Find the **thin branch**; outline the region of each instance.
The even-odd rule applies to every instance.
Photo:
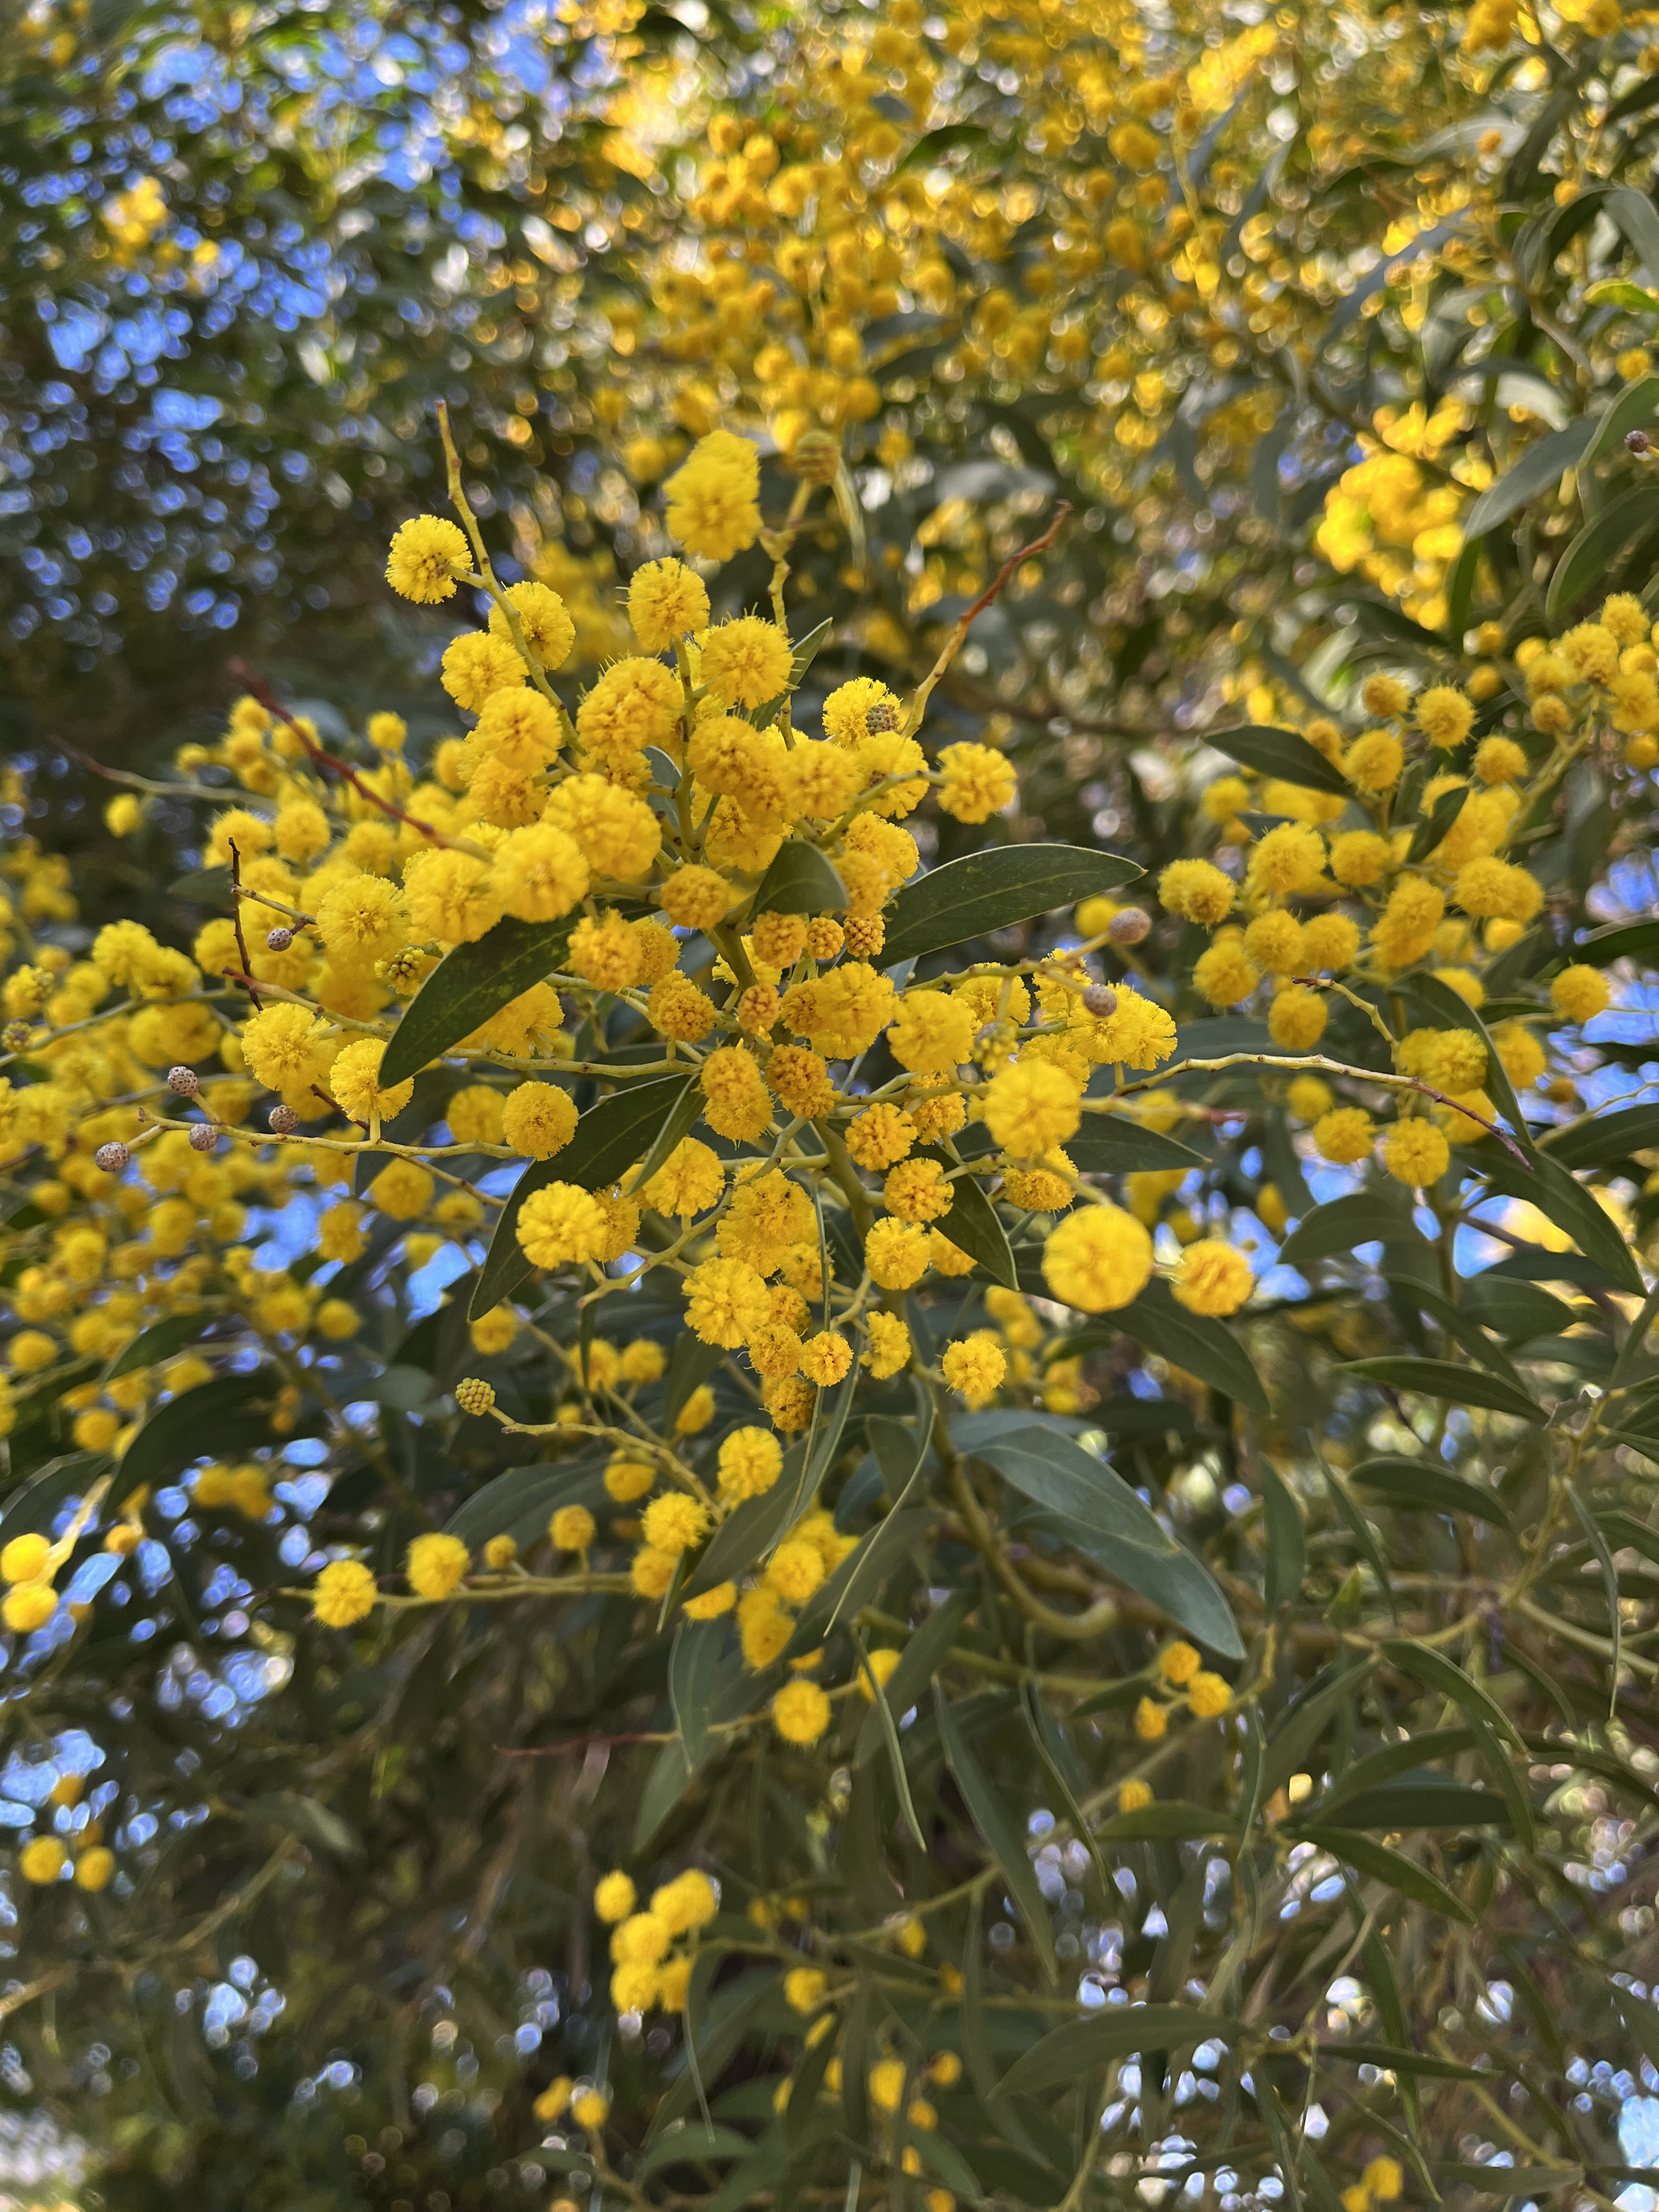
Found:
[[[231,661],[230,673],[276,719],[298,739],[312,763],[325,773],[345,781],[365,801],[391,818],[413,828],[434,844],[444,846],[451,842],[434,825],[416,817],[380,796],[349,764],[326,752],[281,705],[271,688],[240,659]]]
[[[915,693],[903,727],[903,735],[911,736],[921,723],[928,696],[950,667],[977,616],[991,605],[1023,563],[1050,549],[1071,510],[1070,501],[1059,501],[1048,527],[1042,535],[1018,549],[1002,566],[986,590],[962,614],[932,670]]]
[[[241,964],[241,974],[234,980],[240,981],[246,991],[255,1012],[263,1011],[258,988],[251,975],[251,963],[241,918],[241,891],[240,854],[234,841],[228,841],[228,848],[231,855],[234,927]],[[227,969],[222,972],[228,975],[232,973]]]

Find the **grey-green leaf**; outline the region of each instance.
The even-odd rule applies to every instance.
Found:
[[[952,861],[914,880],[900,892],[889,924],[882,959],[888,967],[969,940],[1117,889],[1143,873],[1138,864],[1115,854],[1055,843],[999,847]]]
[[[1112,1316],[1119,1328],[1147,1350],[1156,1353],[1253,1412],[1265,1414],[1270,1410],[1266,1391],[1246,1352],[1225,1325],[1215,1318],[1191,1313],[1177,1303],[1167,1281],[1155,1276],[1132,1303]]]
[[[1455,1404],[1474,1404],[1534,1423],[1542,1423],[1547,1417],[1540,1406],[1498,1376],[1479,1369],[1441,1360],[1407,1356],[1388,1356],[1341,1364],[1336,1371],[1391,1388],[1446,1400]]]
[[[973,1175],[957,1175],[951,1185],[953,1205],[939,1224],[941,1231],[999,1283],[1011,1289],[1018,1288],[1016,1266],[1005,1229],[990,1197]],[[942,1147],[918,1147],[918,1155],[933,1160],[947,1171],[957,1164]]]
[[[1243,2030],[1237,2019],[1172,2004],[1114,2006],[1054,2029],[1022,2054],[999,2086],[1001,2095],[1024,2095],[1070,2081],[1121,2058],[1148,2051],[1176,2052],[1211,2039],[1231,2039]]]
[[[831,914],[846,909],[849,895],[836,870],[819,848],[795,838],[784,841],[755,891],[752,911],[757,915],[769,912],[814,915]]]
[[[975,1444],[973,1451],[1024,1494],[1062,1518],[1070,1540],[1121,1583],[1146,1597],[1209,1648],[1228,1657],[1243,1657],[1243,1646],[1225,1599],[1207,1570],[1170,1536],[1121,1476],[1061,1434],[1033,1425]]]
[[[1354,790],[1340,770],[1307,739],[1295,732],[1270,726],[1244,726],[1233,729],[1204,732],[1205,744],[1263,776],[1336,796],[1352,798]]]
[[[568,1182],[592,1191],[609,1187],[619,1179],[669,1123],[696,1079],[674,1076],[625,1085],[581,1116],[569,1144],[550,1159],[532,1163],[520,1176],[500,1216],[469,1307],[475,1320],[514,1291],[533,1270],[516,1238],[516,1223],[526,1199],[554,1182]]]
[[[506,916],[475,942],[456,945],[430,974],[403,1013],[384,1055],[380,1079],[386,1087],[412,1077],[561,964],[574,922],[569,920],[535,923]]]

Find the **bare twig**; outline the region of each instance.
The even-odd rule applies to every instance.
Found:
[[[239,850],[234,841],[228,841],[228,848],[231,855],[234,927],[240,960],[241,972],[234,977],[246,991],[255,1012],[263,1011],[258,988],[251,975],[251,963],[241,919],[241,890]],[[230,976],[233,972],[227,968],[221,972]]]
[[[323,772],[347,782],[362,799],[389,817],[413,828],[436,845],[449,842],[435,827],[403,811],[378,794],[349,764],[326,752],[281,705],[270,686],[244,662],[236,659],[230,664],[230,672],[265,709],[298,739],[309,758]]]
[[[992,605],[1022,563],[1050,549],[1072,508],[1068,501],[1059,502],[1048,527],[1042,535],[1018,549],[1002,566],[986,590],[963,612],[932,670],[915,693],[903,726],[903,735],[912,735],[921,722],[928,696],[949,668],[978,615]]]

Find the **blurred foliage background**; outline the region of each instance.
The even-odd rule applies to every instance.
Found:
[[[1115,0],[726,7],[27,0],[0,21],[0,724],[8,823],[54,857],[79,914],[34,917],[68,944],[114,918],[175,915],[164,893],[199,817],[164,792],[118,836],[83,757],[165,781],[179,742],[214,738],[245,683],[244,663],[345,743],[373,708],[405,714],[418,744],[453,726],[432,673],[456,622],[390,601],[380,579],[387,536],[416,508],[436,506],[434,401],[455,411],[469,489],[502,578],[540,577],[577,617],[579,673],[625,648],[620,585],[664,546],[659,485],[695,437],[718,422],[760,441],[769,514],[787,507],[803,459],[833,477],[837,520],[796,547],[797,623],[829,624],[811,684],[860,675],[902,689],[1058,501],[1071,514],[1053,550],[1022,568],[960,655],[936,702],[937,736],[988,737],[1018,759],[1021,809],[993,827],[1008,840],[1107,845],[1154,871],[1218,831],[1208,733],[1297,722],[1353,702],[1379,667],[1423,682],[1474,660],[1517,696],[1512,648],[1561,629],[1614,586],[1643,591],[1659,551],[1659,496],[1640,440],[1659,419],[1659,21],[1613,1],[1131,8]],[[589,1832],[630,1725],[636,1654],[529,1630],[507,1645],[426,1616],[374,1666],[331,1668],[275,1633],[210,1666],[181,1607],[149,1653],[113,1630],[54,1687],[56,1735],[16,1727],[15,1761],[54,1774],[112,1716],[143,1717],[125,1751],[135,1851],[153,1850],[152,1929],[106,1942],[98,1899],[19,1960],[0,2079],[18,2112],[45,2106],[96,2143],[88,2186],[112,2208],[539,2203],[564,2187],[532,2106],[556,2073],[605,2077],[622,2109],[646,2112],[670,2029],[622,2040],[592,1988],[600,1940],[580,1901],[631,1843],[629,1820]],[[1365,2020],[1378,2045],[1415,2048],[1403,2101],[1428,2103],[1431,2172],[1388,2134],[1399,2109],[1365,2074],[1335,2147],[1350,2138],[1407,2164],[1413,2200],[1504,2198],[1474,2169],[1510,2160],[1522,2200],[1642,2208],[1656,2045],[1631,2041],[1606,1991],[1653,1980],[1655,1824],[1645,1492],[1586,1537],[1569,1575],[1595,1580],[1603,1553],[1637,1669],[1564,1652],[1547,1621],[1492,1631],[1492,1668],[1521,1676],[1530,1776],[1547,1832],[1518,1881],[1461,1842],[1442,1873],[1461,1887],[1480,1935],[1426,1942],[1407,1957],[1403,1995],[1310,1911],[1288,1875],[1279,1990]],[[1330,1498],[1311,1529],[1308,1589],[1283,1638],[1305,1698],[1288,1751],[1448,1716],[1443,1698],[1393,1678],[1382,1707],[1340,1676],[1343,1632],[1415,1575],[1497,1577],[1461,1523]],[[1043,1893],[1102,1988],[1127,1978],[1169,2002],[1231,1938],[1228,1900],[1165,1841],[1133,1844],[1156,1919],[1121,1909],[1076,1846],[1034,1843]],[[1650,785],[1585,764],[1530,855],[1559,940],[1650,913]],[[1282,1315],[1252,1322],[1252,1353],[1297,1425],[1350,1443],[1378,1418],[1334,1369],[1424,1324],[1368,1275],[1345,1298],[1286,1288]],[[1203,1395],[1132,1448],[1135,1478],[1241,1583],[1264,1584],[1256,1447]],[[463,1371],[465,1315],[420,1282],[386,1291],[374,1354],[386,1444],[417,1487],[502,1472],[404,1417]],[[770,1910],[831,1879],[823,1814],[786,1755],[753,1760],[707,1819],[776,1849],[745,1879]],[[1541,1117],[1641,1101],[1654,1063],[1639,942],[1620,1011],[1531,1103]],[[720,2126],[767,2125],[793,2022],[774,1993],[728,1996]],[[1145,2165],[1187,2172],[1182,2106],[1212,2101],[1214,2067],[1146,2081],[1139,2163],[1090,2183],[1111,2201],[1160,2202]],[[1060,2202],[1018,2119],[945,2106],[981,2181],[1012,2201]],[[216,1608],[292,1571],[284,1525],[215,1531]],[[1306,1167],[1275,1109],[1204,1188],[1232,1204]],[[1643,1249],[1651,1231],[1649,1132],[1583,1164],[1618,1187],[1620,1235]],[[632,2168],[630,2202],[744,2201],[666,2158]],[[1181,2186],[1227,2212],[1283,2197],[1227,2166],[1227,2144]],[[1144,956],[1185,1017],[1195,940],[1163,926]],[[1058,1785],[1009,1722],[992,1741],[1033,1802]],[[765,2180],[771,2202],[828,2201],[811,2157]],[[723,611],[752,604],[766,583],[758,550],[722,572]],[[1511,2069],[1502,2100],[1456,2070],[1484,2041]],[[878,1850],[853,1882],[874,1921],[897,1893]],[[930,859],[982,841],[929,814],[918,824]],[[327,1538],[327,1506],[295,1476],[291,1518]],[[1248,1103],[1222,1086],[1192,1094],[1219,1119]]]

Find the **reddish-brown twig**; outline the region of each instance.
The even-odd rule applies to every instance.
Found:
[[[948,670],[977,617],[995,601],[1011,578],[1025,562],[1050,549],[1071,510],[1070,502],[1060,501],[1047,529],[1037,538],[1019,548],[1000,568],[988,586],[958,618],[932,671],[915,692],[903,728],[905,736],[913,735],[921,720],[928,697]]]
[[[241,973],[235,976],[228,968],[221,972],[239,982],[246,991],[256,1013],[263,1010],[257,987],[251,976],[251,963],[241,921],[241,893],[239,850],[234,841],[228,841],[228,848],[231,857],[234,927],[241,964]]]
[[[230,663],[230,674],[276,720],[297,738],[311,761],[326,775],[331,775],[346,782],[365,801],[391,818],[411,827],[435,844],[446,842],[442,834],[432,825],[403,811],[378,794],[349,763],[325,751],[281,705],[270,686],[240,659]]]

